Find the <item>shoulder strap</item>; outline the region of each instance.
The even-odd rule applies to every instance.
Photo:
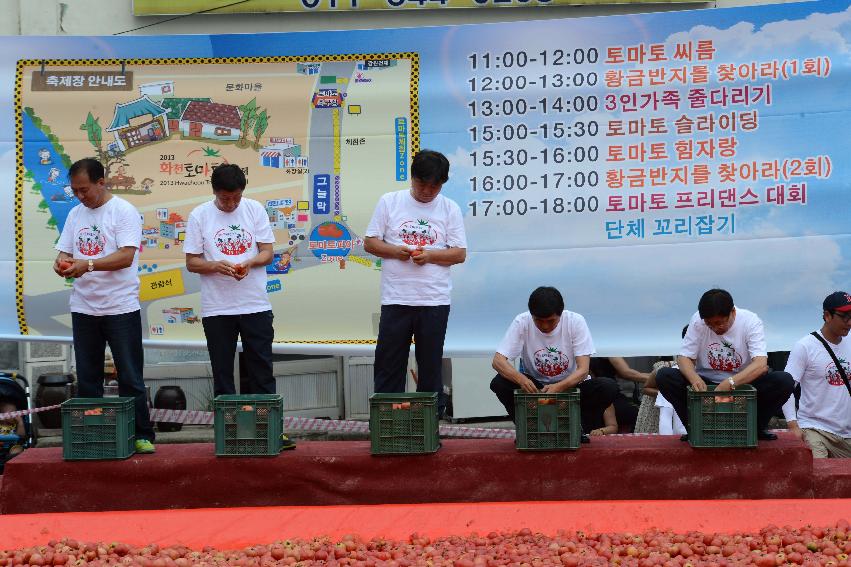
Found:
[[[851,395],[851,385],[843,367],[840,363],[831,347],[823,337],[818,332],[814,331],[809,333],[821,342],[831,357],[850,395]]]

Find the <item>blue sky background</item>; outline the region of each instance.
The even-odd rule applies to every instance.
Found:
[[[606,354],[673,353],[679,342],[679,330],[694,312],[700,292],[717,285],[731,290],[738,305],[754,310],[764,318],[770,349],[788,349],[797,338],[820,325],[820,300],[832,290],[849,288],[848,196],[849,58],[851,51],[851,14],[848,0],[758,7],[414,29],[215,36],[55,37],[0,37],[0,90],[7,118],[0,122],[0,177],[7,204],[14,201],[14,123],[11,110],[16,58],[188,57],[392,52],[413,51],[420,53],[421,146],[441,150],[452,158],[452,173],[443,193],[457,201],[465,214],[470,247],[467,264],[453,268],[454,292],[447,347],[451,351],[491,351],[516,313],[524,309],[529,292],[538,285],[556,285],[564,293],[569,309],[585,314],[599,352]],[[472,175],[521,173],[517,168],[473,168],[468,155],[472,150],[522,148],[534,153],[546,146],[543,140],[527,140],[524,145],[474,146],[466,129],[472,124],[466,103],[474,99],[466,82],[472,75],[467,57],[472,52],[536,51],[598,47],[602,60],[607,46],[677,42],[712,38],[717,54],[711,63],[830,56],[833,69],[828,79],[799,77],[774,83],[774,106],[759,106],[760,126],[757,132],[740,134],[737,161],[830,154],[835,170],[830,180],[809,180],[807,206],[735,208],[737,233],[734,237],[627,240],[614,243],[605,239],[604,222],[637,214],[583,215],[471,218],[467,204],[473,197],[468,179]],[[3,238],[0,247],[0,273],[7,284],[0,289],[0,332],[15,333],[14,296],[14,229],[11,207],[1,207]],[[602,83],[594,90],[572,90],[568,93],[605,95],[602,79],[606,65],[583,66],[582,71],[597,70]],[[597,120],[604,131],[606,121],[619,115],[599,113],[559,118]],[[595,192],[604,204],[609,191],[601,184]],[[524,95],[532,101],[546,93],[525,90]],[[676,119],[683,111],[652,113]],[[606,165],[601,159],[595,166],[604,180]],[[526,68],[527,76],[541,75],[543,68]],[[605,156],[605,136],[595,139]],[[530,192],[526,197],[532,202],[545,195]],[[521,96],[498,93],[493,99]],[[766,183],[754,185],[762,195]],[[523,120],[532,127],[540,119]]]

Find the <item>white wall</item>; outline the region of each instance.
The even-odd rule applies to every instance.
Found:
[[[693,9],[787,3],[796,0],[721,0],[680,4],[628,4],[604,6],[562,6],[527,8],[431,9],[419,11],[407,10],[383,10],[358,12],[221,15],[205,14],[184,17],[168,21],[169,17],[133,17],[131,0],[1,0],[4,8],[4,19],[0,20],[0,35],[111,35],[131,31],[132,35],[160,34],[284,32],[347,29],[387,28],[478,23],[639,13],[680,9]],[[162,23],[141,29],[137,28],[163,21]]]

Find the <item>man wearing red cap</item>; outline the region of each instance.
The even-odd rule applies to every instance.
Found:
[[[826,297],[823,303],[823,325],[820,330],[805,336],[794,345],[785,369],[801,387],[801,394],[796,421],[789,421],[789,429],[808,444],[815,458],[851,458],[851,386],[847,380],[851,372],[851,340],[844,340],[851,329],[851,295],[845,292],[835,292]]]

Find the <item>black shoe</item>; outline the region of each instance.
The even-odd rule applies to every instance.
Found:
[[[591,442],[590,439],[590,438],[587,434],[583,433],[582,432],[580,440],[582,444],[583,443],[587,444]]]
[[[686,432],[686,434],[682,434],[680,437],[680,441],[683,442],[688,442],[689,440],[689,436]]]
[[[764,429],[757,430],[757,438],[760,440],[770,441],[777,440],[778,436],[774,433]]]

